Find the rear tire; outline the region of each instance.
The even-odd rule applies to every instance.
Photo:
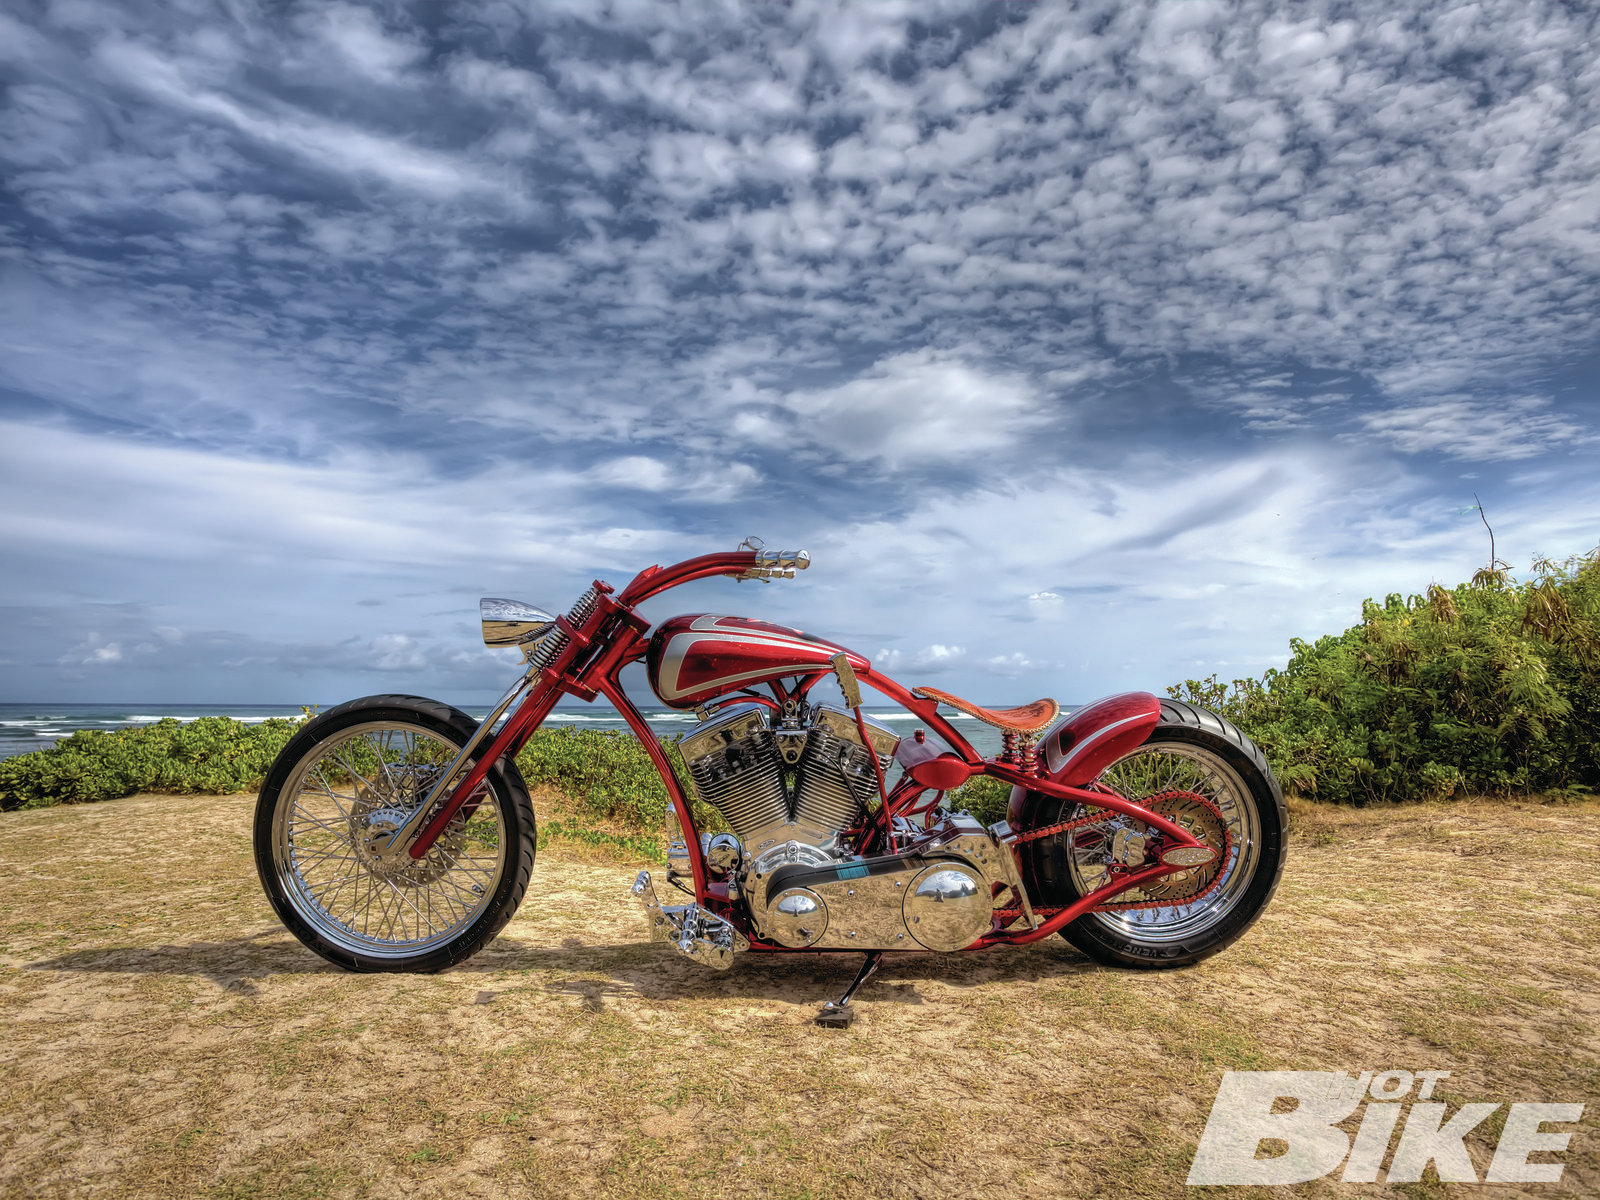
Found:
[[[287,928],[310,949],[339,967],[358,972],[435,972],[459,963],[486,945],[509,922],[528,886],[535,852],[535,818],[527,789],[514,764],[503,760],[490,768],[483,797],[469,816],[455,818],[423,858],[386,860],[374,853],[364,836],[394,826],[423,801],[433,783],[479,724],[461,710],[413,695],[379,695],[347,702],[307,722],[276,759],[260,790],[254,824],[254,850],[259,875],[269,901]]]
[[[1233,724],[1205,709],[1176,700],[1162,700],[1159,721],[1147,741],[1109,766],[1099,779],[1135,802],[1167,789],[1189,790],[1210,799],[1224,815],[1234,845],[1215,887],[1201,892],[1195,904],[1083,914],[1060,933],[1088,956],[1111,965],[1143,969],[1185,967],[1220,951],[1243,935],[1274,895],[1285,863],[1286,812],[1280,788],[1261,751]],[[1065,907],[1104,881],[1103,851],[1093,834],[1078,830],[1024,844],[1022,855],[1023,877],[1034,906]],[[1020,831],[1056,824],[1091,811],[1072,802],[1029,791],[1024,798],[1019,821]],[[1117,898],[1140,899],[1138,891]]]

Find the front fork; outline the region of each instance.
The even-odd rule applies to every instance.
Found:
[[[536,669],[530,669],[503,695],[429,791],[426,798],[395,831],[373,846],[379,856],[419,859],[426,855],[449,822],[470,803],[474,805],[489,772],[502,756],[515,751],[527,733],[543,721],[561,695],[561,689]],[[489,742],[495,725],[526,691],[527,697]],[[462,768],[485,741],[490,743],[462,777]]]

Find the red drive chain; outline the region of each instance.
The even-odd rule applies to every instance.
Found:
[[[1094,907],[1090,912],[1132,911],[1174,907],[1196,903],[1214,891],[1226,876],[1226,868],[1233,846],[1233,838],[1226,819],[1216,805],[1204,796],[1186,790],[1171,790],[1144,798],[1140,803],[1148,809],[1165,801],[1179,799],[1197,803],[1209,811],[1216,819],[1223,832],[1224,843],[1218,855],[1219,868],[1212,880],[1197,894],[1178,900],[1126,902],[1110,901]],[[1021,833],[1014,839],[1017,845],[1054,836],[1124,815],[1111,810],[1101,810],[1072,819]],[[1000,919],[999,928],[1004,928],[1023,914],[1020,907],[996,909],[993,914]],[[1065,910],[1069,906],[1051,907],[1033,906],[1034,917],[1046,919]]]

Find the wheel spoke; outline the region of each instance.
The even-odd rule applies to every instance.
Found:
[[[459,936],[491,902],[511,848],[500,791],[491,785],[471,819],[447,831],[423,859],[383,857],[381,837],[420,802],[443,765],[453,759],[460,748],[421,726],[390,721],[356,727],[317,748],[287,781],[273,836],[278,877],[292,906],[321,937],[350,952],[377,957],[406,957]]]
[[[1095,913],[1096,920],[1143,941],[1179,941],[1219,923],[1239,902],[1255,866],[1258,820],[1243,781],[1220,757],[1205,747],[1173,742],[1147,743],[1108,768],[1101,781],[1119,794],[1140,802],[1167,792],[1190,793],[1211,802],[1221,814],[1233,846],[1226,860],[1218,866],[1214,881],[1194,900],[1161,904],[1162,881],[1117,896],[1113,904],[1155,904],[1161,907],[1111,909]],[[1109,881],[1111,838],[1108,830],[1101,838],[1080,842],[1070,838],[1066,846],[1068,871],[1075,889],[1082,896]],[[1192,873],[1165,877],[1179,881],[1196,878]],[[1077,816],[1090,811],[1080,806]]]

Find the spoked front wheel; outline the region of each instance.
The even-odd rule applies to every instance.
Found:
[[[1211,863],[1166,875],[1078,918],[1061,932],[1076,948],[1106,963],[1134,967],[1175,967],[1197,962],[1235,941],[1255,921],[1276,889],[1284,864],[1286,814],[1280,788],[1261,752],[1240,730],[1216,714],[1183,702],[1166,700],[1150,738],[1104,770],[1097,784],[1173,820],[1218,853]],[[1109,882],[1127,863],[1130,845],[1141,846],[1148,832],[1142,824],[1114,813],[1094,821],[1096,811],[1035,792],[1027,794],[1022,811],[1022,828],[1037,828],[1076,819],[1085,823],[1057,835],[1029,843],[1024,856],[1025,879],[1035,906],[1065,906]]]
[[[294,935],[323,958],[352,971],[433,972],[462,961],[488,943],[511,918],[527,887],[534,857],[535,825],[531,802],[515,765],[503,762],[492,768],[483,787],[421,858],[387,852],[384,839],[412,814],[476,728],[473,718],[459,710],[417,696],[373,696],[343,704],[308,722],[277,758],[259,792],[253,842],[258,872],[272,907]]]

